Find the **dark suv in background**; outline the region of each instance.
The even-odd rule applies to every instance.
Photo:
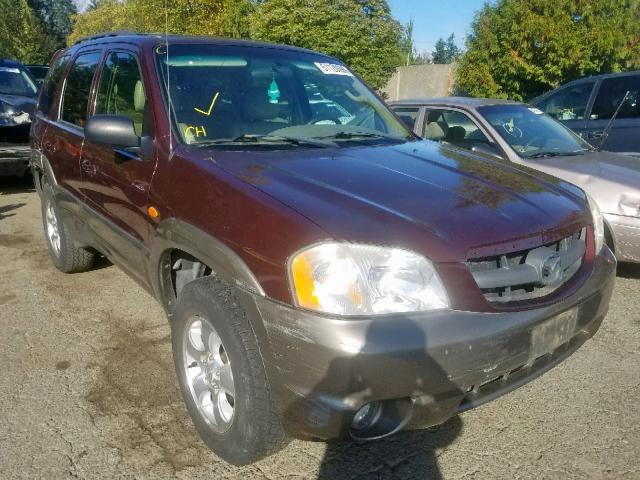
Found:
[[[593,145],[609,151],[640,155],[640,71],[626,73],[608,74],[588,77],[571,82],[532,101],[531,104],[560,121],[579,134]],[[621,108],[606,139],[604,137],[606,127],[628,91],[629,95]]]
[[[37,84],[27,69],[20,63],[12,60],[0,59],[0,176],[21,176],[29,171],[30,148],[29,143],[29,133],[37,92]]]
[[[345,66],[334,58],[293,47],[224,39],[107,34],[82,41],[55,56],[40,96],[32,130],[33,170],[42,204],[43,227],[51,260],[63,273],[87,270],[100,253],[122,268],[165,307],[171,325],[173,354],[179,385],[195,427],[206,444],[228,462],[249,463],[280,448],[288,437],[378,439],[404,429],[426,428],[519,387],[561,362],[597,331],[607,311],[615,276],[615,259],[603,242],[602,217],[580,189],[560,180],[474,154],[420,140]]]

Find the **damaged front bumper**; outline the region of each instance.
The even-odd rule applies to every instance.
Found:
[[[608,214],[604,214],[605,218],[612,230],[614,239],[616,256],[618,261],[640,263],[640,218],[625,216]]]
[[[540,375],[565,359],[597,331],[606,314],[615,279],[616,260],[606,247],[595,260],[592,275],[576,293],[564,301],[543,308],[501,313],[480,313],[456,311],[393,315],[375,318],[345,319],[302,311],[255,296],[252,300],[264,326],[269,355],[264,355],[276,407],[288,432],[299,438],[328,439],[351,436],[362,439],[381,437],[401,429],[418,429],[442,423],[454,415],[493,399],[518,387]],[[354,414],[366,404],[378,405],[379,415],[393,417],[382,430],[353,431]]]
[[[16,176],[20,177],[25,175],[29,171],[31,150],[29,144],[11,144],[13,143],[0,142],[0,177],[7,176]]]

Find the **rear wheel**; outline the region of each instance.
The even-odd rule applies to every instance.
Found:
[[[172,320],[172,342],[174,363],[182,393],[189,413],[200,436],[210,449],[227,462],[237,465],[252,463],[280,449],[286,442],[286,436],[279,420],[273,410],[269,386],[257,342],[246,315],[234,296],[233,289],[215,277],[206,277],[187,284],[179,294]]]
[[[85,271],[90,269],[93,265],[95,258],[95,253],[83,247],[77,247],[74,243],[72,236],[68,228],[64,223],[56,203],[52,188],[49,184],[45,183],[42,192],[42,214],[45,237],[50,257],[55,266],[61,271],[67,273],[72,273]]]

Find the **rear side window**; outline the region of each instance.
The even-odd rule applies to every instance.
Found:
[[[108,56],[103,68],[98,93],[95,110],[95,114],[108,114],[125,116],[132,119],[137,135],[141,136],[143,132],[143,124],[146,99],[144,88],[137,61],[133,55],[125,52],[112,52]]]
[[[610,119],[614,114],[618,106],[628,90],[630,94],[618,115],[618,118],[640,118],[640,99],[639,95],[640,87],[640,76],[634,75],[607,79],[602,82],[595,102],[592,111],[591,120],[604,119]]]
[[[557,92],[552,94],[537,105],[537,107],[557,120],[563,121],[578,120],[584,120],[587,107],[595,82],[586,82],[564,88]]]
[[[57,59],[52,66],[49,73],[44,82],[41,95],[39,102],[39,109],[45,116],[49,116],[54,100],[54,96],[56,91],[70,58],[70,55],[66,54]]]
[[[101,55],[100,52],[93,52],[78,56],[71,69],[68,75],[62,101],[61,119],[67,122],[83,127],[86,121],[86,115],[89,96],[94,75]]]
[[[414,107],[398,107],[393,109],[394,111],[407,127],[413,131],[419,113],[419,109]]]

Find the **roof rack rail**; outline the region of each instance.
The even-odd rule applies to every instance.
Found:
[[[111,31],[103,32],[89,36],[83,37],[74,42],[74,46],[75,45],[85,42],[102,38],[121,36],[125,35],[132,36],[139,36],[152,35],[154,34],[135,32],[136,31],[119,30]]]

